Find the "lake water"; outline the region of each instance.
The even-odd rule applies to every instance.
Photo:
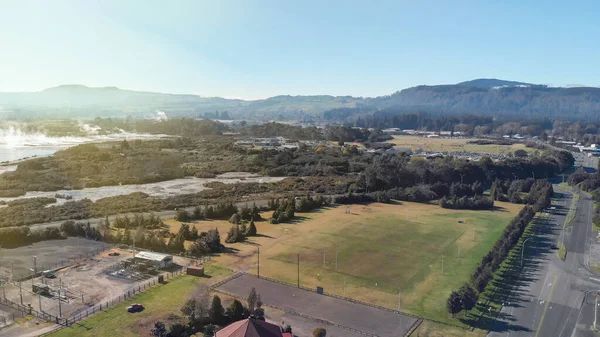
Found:
[[[170,137],[165,135],[160,135],[140,134],[124,132],[104,135],[91,134],[87,136],[69,137],[49,137],[42,133],[27,133],[22,131],[18,128],[12,126],[5,129],[0,129],[0,163],[8,161],[13,161],[25,158],[44,156],[51,155],[59,150],[85,143],[99,142],[120,141],[125,139],[130,140],[139,139],[144,140]]]
[[[18,159],[40,156],[46,156],[51,155],[62,148],[67,148],[65,147],[19,147],[17,148],[10,146],[0,144],[0,162],[11,161],[20,160]]]

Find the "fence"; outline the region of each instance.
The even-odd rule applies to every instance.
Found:
[[[75,257],[60,261],[55,263],[41,264],[38,266],[36,266],[37,272],[34,274],[22,275],[18,277],[13,277],[13,282],[22,282],[41,276],[42,272],[47,270],[56,271],[69,266],[81,260],[90,258],[114,248],[112,245],[107,244],[105,247],[95,250],[82,253]]]
[[[298,312],[274,305],[270,304],[264,304],[267,306],[272,308],[277,309],[290,314],[298,316],[325,324],[334,326],[370,337],[380,337],[377,335],[371,334],[363,331],[342,325],[328,321],[304,314]],[[236,298],[240,300],[247,300],[241,297],[240,297],[228,292],[221,290],[213,289],[216,291],[227,295],[231,297]],[[235,277],[240,277],[241,273],[238,275]]]
[[[52,322],[65,326],[67,326],[68,322],[66,318],[57,317],[44,312],[40,312],[34,309],[30,306],[21,305],[19,304],[3,298],[0,298],[0,303],[6,306],[19,311],[28,315],[31,315],[45,321]]]
[[[441,321],[426,318],[422,318],[415,315],[388,308],[354,299],[330,293],[324,292],[323,295],[344,300],[350,302],[371,307],[382,310],[410,317],[415,318],[415,322],[409,331],[405,336],[408,336],[417,329],[423,321],[427,321],[451,327],[455,327],[467,330],[462,326]],[[285,285],[313,292],[316,290],[307,287],[301,286],[283,281],[262,276],[259,277],[255,275],[239,272],[215,284],[211,288],[214,290],[228,295],[239,299],[239,297],[224,291],[215,289],[230,281],[243,275],[247,275],[257,277],[268,281]],[[348,327],[325,321],[299,313],[267,304],[265,305],[296,315],[322,322],[352,331],[360,333],[367,336],[376,336],[365,332],[364,332]],[[240,299],[244,300],[246,299],[240,298]]]
[[[71,316],[66,321],[66,326],[69,326],[99,312],[103,311],[128,299],[156,285],[159,281],[160,276],[147,281],[140,285],[137,285],[124,292],[124,294],[106,301],[79,313]],[[162,274],[165,282],[171,278],[187,273],[187,268],[183,267],[180,269]]]
[[[108,309],[113,306],[118,304],[154,286],[159,282],[160,276],[162,276],[165,282],[175,277],[187,273],[187,268],[183,267],[172,272],[163,273],[159,276],[141,284],[132,287],[123,293],[124,294],[101,303],[71,316],[67,318],[57,317],[47,313],[35,310],[30,306],[22,305],[0,297],[0,303],[22,313],[22,316],[27,315],[31,315],[48,322],[53,322],[59,325],[56,329],[43,335],[47,335],[58,330],[72,325],[94,314]]]

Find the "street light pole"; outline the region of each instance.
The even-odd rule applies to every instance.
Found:
[[[521,259],[521,266],[523,266],[523,259],[525,244],[528,240],[533,239],[531,238],[527,238],[529,239],[525,239],[522,244]]]
[[[595,308],[594,312],[595,316],[594,315],[594,320],[593,324],[594,328],[596,328],[597,316],[598,300],[598,296],[595,296]]]

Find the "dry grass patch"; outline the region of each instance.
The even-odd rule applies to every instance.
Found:
[[[296,223],[273,225],[265,221],[256,223],[259,236],[250,238],[245,243],[225,244],[231,251],[212,258],[216,263],[257,274],[257,246],[260,246],[260,271],[261,275],[297,284],[298,253],[300,255],[300,285],[312,288],[323,286],[327,292],[347,296],[368,302],[392,308],[398,308],[398,292],[401,291],[401,309],[417,315],[450,321],[446,313],[445,302],[450,291],[457,288],[467,280],[480,260],[489,250],[500,235],[509,221],[523,206],[497,202],[498,209],[493,211],[444,210],[437,205],[406,202],[398,205],[388,204],[351,205],[351,214],[345,214],[345,207],[336,207],[309,213],[300,213]],[[226,221],[200,221],[195,224],[199,231],[218,228],[223,237],[232,225]],[[444,253],[444,274],[441,273],[441,257]],[[460,259],[457,253],[460,245]]]
[[[468,144],[468,142],[476,139],[442,138],[429,138],[417,136],[394,135],[394,139],[387,141],[398,146],[411,148],[413,151],[420,148],[426,151],[437,152],[442,152],[446,151],[450,152],[457,151],[463,151],[483,153],[498,154],[513,152],[516,150],[521,149],[528,151],[534,151],[535,149],[528,148],[523,144],[501,145],[488,145]]]

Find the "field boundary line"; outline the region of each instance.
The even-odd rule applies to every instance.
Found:
[[[419,319],[432,322],[439,324],[460,328],[466,330],[470,329],[462,326],[429,318],[422,317],[412,314],[384,307],[366,302],[330,293],[324,292],[323,295],[343,300],[357,304],[363,305],[382,310],[413,318]],[[257,278],[266,280],[272,282],[281,284],[295,288],[297,288],[312,292],[316,291],[313,289],[301,286],[299,287],[295,284],[290,283],[283,281],[261,276],[261,278],[253,274],[243,273],[244,275],[248,275]]]
[[[408,337],[412,335],[418,328],[422,323],[423,321],[423,319],[418,319],[405,334],[404,337]]]
[[[363,305],[390,312],[414,318],[420,318],[418,316],[392,309],[377,305],[354,299],[326,292],[321,295],[323,295],[343,300],[357,304]],[[315,292],[315,290],[307,287],[301,286],[299,287],[295,284],[290,283],[262,276],[259,277],[255,275],[246,273],[245,274],[256,278],[263,279],[268,281],[285,285],[301,289],[312,292]]]
[[[226,283],[242,276],[245,274],[241,272],[237,272],[232,275],[231,275],[216,283],[210,286],[211,289],[215,290],[216,288],[221,286]]]

